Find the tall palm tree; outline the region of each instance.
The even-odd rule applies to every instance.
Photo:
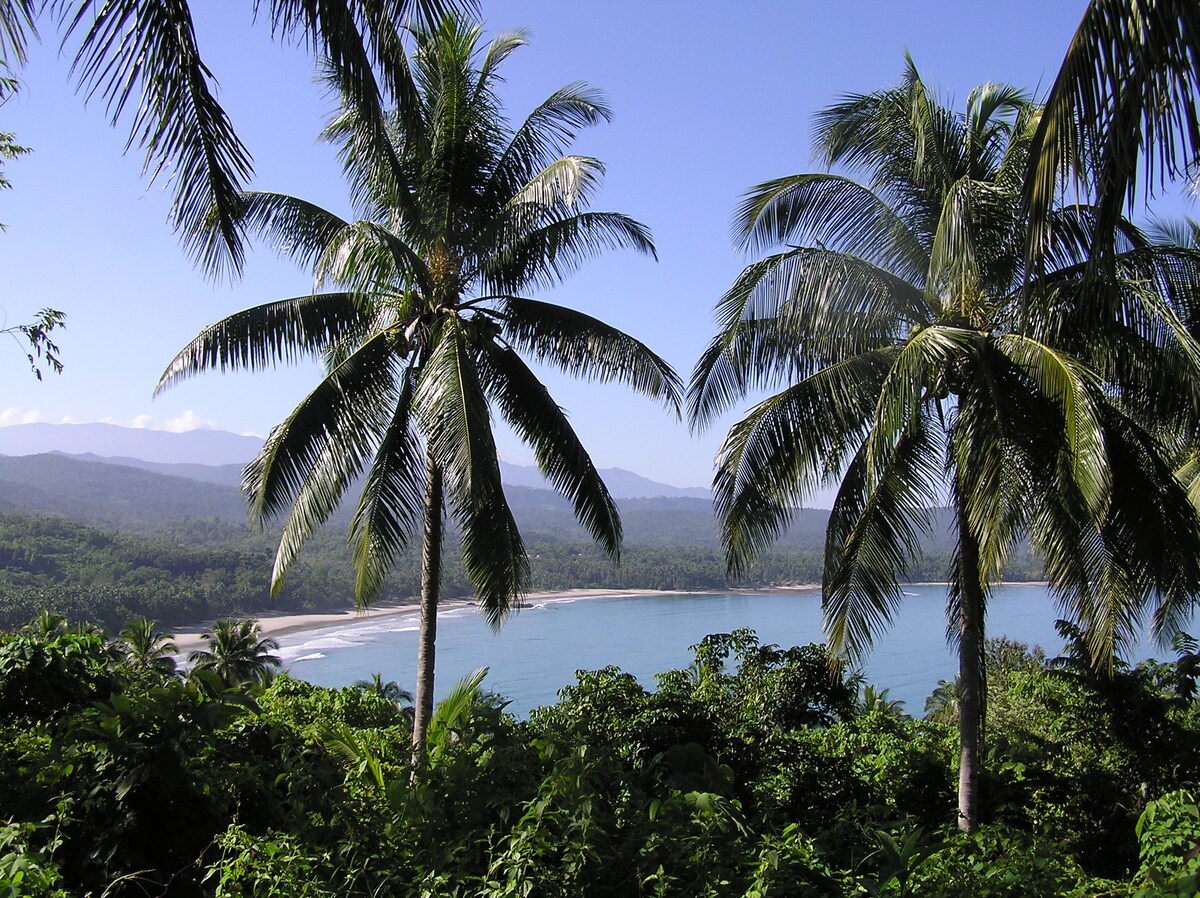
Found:
[[[324,136],[338,144],[360,221],[348,221],[293,197],[266,193],[245,194],[240,225],[257,230],[276,246],[314,267],[318,290],[330,282],[343,289],[260,306],[208,327],[167,367],[158,389],[205,369],[257,368],[305,354],[323,354],[327,375],[270,436],[242,480],[255,521],[286,514],[272,580],[276,590],[304,540],[329,517],[353,479],[366,472],[350,534],[357,574],[356,596],[361,603],[377,595],[394,560],[418,526],[422,541],[421,633],[416,684],[415,751],[422,752],[433,699],[434,651],[446,502],[459,529],[463,564],[489,620],[498,627],[528,583],[528,560],[502,488],[490,417],[493,407],[533,449],[543,474],[572,502],[579,522],[616,558],[622,534],[617,507],[565,415],[520,355],[590,380],[618,380],[679,410],[681,387],[671,367],[634,338],[580,312],[528,298],[525,291],[554,284],[590,257],[607,248],[628,247],[653,255],[647,229],[622,214],[585,211],[604,169],[593,157],[562,155],[579,129],[609,118],[609,111],[595,91],[578,82],[555,91],[515,129],[508,127],[495,91],[501,63],[525,41],[521,34],[500,35],[481,51],[480,29],[449,17],[436,30],[416,31],[412,115],[392,115],[386,147],[371,142],[372,126],[349,94]]]
[[[1200,6],[1190,0],[1090,0],[1047,98],[1029,161],[1025,194],[1031,217],[1028,245],[1031,262],[1036,263],[1049,248],[1052,213],[1061,188],[1073,188],[1096,207],[1097,233],[1094,260],[1111,262],[1123,210],[1132,204],[1140,189],[1152,193],[1164,180],[1195,174],[1195,164],[1200,155]],[[1139,169],[1145,176],[1139,186]]]
[[[152,621],[143,616],[130,619],[122,628],[116,641],[117,647],[127,662],[135,667],[151,670],[167,677],[175,673],[177,665],[173,655],[179,651],[173,640],[173,635],[164,633],[158,629],[159,621]]]
[[[702,427],[752,389],[778,389],[731,429],[718,455],[714,491],[729,567],[736,574],[785,528],[797,506],[822,484],[840,482],[827,531],[823,593],[826,636],[835,651],[860,656],[902,603],[899,580],[931,524],[931,507],[950,505],[958,539],[949,575],[948,634],[959,650],[960,826],[974,827],[983,704],[984,619],[989,590],[1002,576],[1006,557],[1020,534],[1029,535],[1065,608],[1087,625],[1093,658],[1103,666],[1157,595],[1160,627],[1169,627],[1200,591],[1200,528],[1187,498],[1162,456],[1155,435],[1165,420],[1191,415],[1198,388],[1193,346],[1170,307],[1180,288],[1200,275],[1200,260],[1189,250],[1154,246],[1125,224],[1113,278],[1101,286],[1086,275],[1094,209],[1057,209],[1048,269],[1026,287],[1021,182],[1040,111],[1021,91],[994,83],[978,87],[957,115],[937,102],[910,61],[898,88],[849,98],[819,114],[816,134],[825,162],[866,173],[866,185],[829,172],[789,176],[749,191],[736,214],[735,231],[744,248],[771,252],[747,268],[717,306],[720,331],[694,369],[689,400],[693,423]]]
[[[239,190],[253,172],[250,152],[237,136],[214,91],[214,75],[201,58],[191,6],[186,0],[0,0],[0,59],[14,66],[25,63],[29,41],[38,37],[35,21],[39,10],[48,5],[62,29],[64,45],[74,42],[72,72],[85,95],[103,97],[114,126],[129,111],[129,146],[138,145],[146,151],[144,169],[151,177],[168,176],[173,183],[175,225],[193,251],[203,243],[211,252],[201,260],[211,268],[227,263],[239,269],[244,255],[244,240],[237,223]],[[272,33],[286,41],[296,41],[330,62],[348,92],[376,124],[376,139],[382,139],[382,102],[388,99],[406,109],[412,102],[399,28],[408,19],[437,22],[450,10],[475,10],[476,0],[252,0],[243,7],[254,18],[265,5]],[[204,221],[212,212],[222,240],[213,245],[202,238]]]
[[[192,651],[187,658],[193,670],[212,670],[228,685],[234,687],[264,683],[282,664],[281,659],[271,653],[280,646],[273,637],[264,637],[259,623],[252,619],[222,619],[214,622],[210,631],[201,636],[209,648]]]

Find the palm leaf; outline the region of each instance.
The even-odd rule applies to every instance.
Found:
[[[38,5],[34,0],[5,0],[0,6],[0,58],[10,65],[24,66],[26,62],[26,48],[28,39],[38,40],[38,34],[35,23]]]
[[[514,351],[500,347],[491,341],[482,341],[477,356],[487,392],[499,406],[504,417],[524,441],[533,447],[539,468],[558,492],[572,501],[576,518],[615,560],[619,558],[622,531],[619,511],[590,457],[579,440],[562,410],[554,401],[545,387]]]
[[[58,0],[53,4],[64,25],[64,44],[78,32],[80,39],[71,70],[89,98],[97,94],[103,96],[114,125],[122,118],[131,98],[135,98],[127,147],[138,144],[146,150],[144,169],[153,180],[166,174],[173,180],[173,218],[186,244],[206,269],[215,270],[220,263],[204,233],[203,223],[211,218],[233,270],[240,270],[245,253],[237,222],[240,186],[251,174],[251,156],[237,136],[211,88],[212,75],[200,58],[191,14],[186,2],[145,2],[141,0]]]
[[[531,231],[520,217],[528,212],[526,208],[507,209],[497,226],[498,233],[489,253],[482,261],[481,277],[490,292],[509,293],[528,287],[554,287],[584,264],[607,250],[630,248],[655,258],[656,252],[648,229],[639,222],[618,213],[596,212],[577,213],[568,209],[557,210],[540,206],[534,213],[551,220],[540,222]],[[553,215],[557,211],[570,213],[562,217]]]
[[[921,540],[930,528],[929,510],[939,494],[944,476],[944,451],[936,436],[937,429],[925,414],[913,419],[887,455],[887,468],[870,475],[870,454],[865,441],[844,475],[831,513],[827,532],[822,603],[826,638],[832,652],[857,660],[870,649],[876,632],[890,623],[903,598],[898,579],[918,552]]]
[[[291,561],[302,540],[332,512],[347,484],[360,471],[364,456],[372,450],[378,434],[390,417],[390,402],[395,400],[394,361],[395,335],[381,331],[370,338],[352,355],[327,374],[321,382],[268,437],[262,449],[243,474],[243,491],[249,496],[252,520],[268,521],[301,496],[306,499],[289,514],[288,529],[295,537],[282,543],[277,560]]]
[[[364,482],[350,532],[356,576],[355,594],[357,602],[365,602],[379,595],[398,552],[405,546],[422,508],[421,453],[412,418],[412,377],[405,376],[391,421],[387,425]]]
[[[579,130],[611,119],[611,112],[604,101],[602,93],[581,82],[575,82],[553,92],[530,113],[516,130],[496,162],[484,193],[504,202],[516,194],[540,172],[550,166],[570,145]]]
[[[204,370],[257,370],[318,355],[331,345],[359,332],[365,323],[365,317],[352,296],[343,292],[299,297],[266,304],[242,311],[206,328],[176,355],[161,375],[154,395]]]
[[[1101,514],[1110,500],[1111,468],[1105,453],[1105,446],[1100,424],[1099,409],[1104,399],[1098,394],[1099,385],[1094,375],[1077,361],[1035,341],[1016,335],[1001,335],[994,345],[1010,359],[1033,381],[1041,395],[1049,399],[1060,412],[1064,428],[1065,449],[1070,460],[1070,475],[1088,508],[1095,514]]]
[[[927,250],[905,222],[886,202],[870,189],[842,176],[820,173],[795,175],[760,183],[743,197],[734,214],[733,237],[742,250],[761,251],[791,243],[850,252],[912,283],[919,283],[927,269]]]
[[[1134,202],[1140,167],[1144,170],[1146,190],[1153,191],[1156,181],[1181,175],[1200,152],[1200,8],[1189,2],[1152,2],[1148,0],[1091,0],[1049,93],[1029,163],[1025,197],[1030,216],[1028,256],[1036,260],[1048,237],[1049,217],[1059,186],[1068,183],[1097,202],[1100,240],[1097,245],[1097,259],[1109,259],[1112,235],[1124,204]]]
[[[505,297],[501,309],[501,324],[505,338],[516,348],[526,350],[538,361],[552,365],[569,374],[603,383],[618,381],[656,401],[660,401],[679,414],[682,384],[670,365],[641,342],[604,322],[580,312],[552,304],[519,297]]]
[[[463,565],[490,622],[497,627],[501,625],[513,603],[528,587],[528,562],[524,546],[504,496],[486,398],[477,376],[463,323],[453,318],[443,323],[420,377],[413,400],[428,442],[428,450],[445,475],[447,495],[461,533],[460,537]]]
[[[879,385],[889,366],[891,351],[862,355],[823,370],[760,403],[731,429],[717,456],[717,472],[714,478],[714,505],[720,525],[729,571],[738,575],[787,525],[794,510],[815,490],[838,475],[842,461],[862,439],[873,411]]]

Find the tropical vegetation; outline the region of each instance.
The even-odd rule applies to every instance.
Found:
[[[525,42],[521,34],[498,35],[484,48],[479,27],[448,16],[434,30],[416,30],[407,105],[388,119],[387,142],[377,142],[376,123],[348,93],[324,136],[338,145],[360,220],[349,221],[294,197],[270,193],[241,194],[238,226],[258,230],[275,246],[315,268],[314,294],[257,307],[211,325],[177,355],[160,380],[159,390],[205,369],[259,368],[302,355],[324,356],[325,378],[270,435],[242,481],[256,521],[285,516],[272,579],[276,590],[303,543],[331,516],[356,477],[364,476],[351,531],[358,601],[376,598],[411,532],[419,528],[422,542],[421,623],[413,749],[421,752],[433,702],[434,649],[447,503],[457,526],[463,564],[479,602],[496,627],[530,583],[528,557],[503,489],[490,419],[494,408],[530,446],[550,484],[571,501],[578,521],[615,559],[622,539],[618,509],[568,420],[521,355],[587,379],[621,382],[678,410],[680,386],[672,369],[639,341],[581,312],[525,297],[525,292],[552,285],[604,249],[625,247],[654,254],[647,229],[622,214],[586,210],[604,169],[595,158],[563,154],[578,131],[610,116],[599,94],[581,83],[556,90],[515,128],[509,128],[495,91],[503,61]],[[209,236],[217,242],[223,234],[215,219]],[[343,289],[317,293],[329,282]]]
[[[267,682],[282,665],[281,658],[270,653],[279,648],[278,640],[262,634],[260,626],[252,619],[222,619],[213,622],[211,629],[200,636],[208,648],[194,650],[188,654],[189,672],[212,671],[226,687],[238,688],[251,684]]]
[[[816,487],[840,481],[826,536],[823,602],[831,649],[858,658],[902,604],[901,583],[939,504],[952,509],[957,546],[949,567],[948,634],[959,651],[960,821],[967,830],[977,826],[986,602],[1021,536],[1027,535],[1063,607],[1086,629],[1093,664],[1104,670],[1150,609],[1158,631],[1167,633],[1200,593],[1200,521],[1170,465],[1177,433],[1190,432],[1200,394],[1193,337],[1200,258],[1191,248],[1158,244],[1122,219],[1116,254],[1101,277],[1089,256],[1102,210],[1076,204],[1052,209],[1050,233],[1035,268],[1025,266],[1028,225],[1020,190],[1043,109],[1014,87],[988,82],[972,92],[962,113],[944,107],[909,60],[900,87],[847,98],[817,115],[816,140],[824,162],[864,176],[865,183],[833,171],[782,177],[752,188],[739,207],[734,225],[743,249],[769,253],[746,269],[717,305],[719,331],[695,368],[690,391],[691,420],[702,427],[753,389],[778,389],[733,426],[718,454],[714,490],[729,567],[738,572],[777,536]]]
[[[766,647],[747,631],[713,635],[698,644],[690,667],[661,673],[651,689],[616,668],[581,672],[555,703],[517,722],[483,686],[485,670],[463,679],[437,709],[427,735],[428,761],[413,768],[410,715],[374,683],[326,690],[283,675],[236,688],[197,674],[186,678],[132,664],[99,634],[43,622],[0,639],[0,890],[19,895],[201,896],[286,895],[605,896],[615,894],[728,898],[775,896],[1159,896],[1193,894],[1198,886],[1200,727],[1194,644],[1175,664],[1148,663],[1098,678],[1090,665],[1053,660],[1008,641],[986,646],[992,763],[984,776],[987,811],[973,835],[957,833],[953,823],[957,736],[953,724],[914,719],[835,665],[823,646]]]

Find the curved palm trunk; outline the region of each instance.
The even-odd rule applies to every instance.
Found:
[[[413,775],[424,763],[427,732],[433,709],[436,629],[441,575],[443,531],[443,483],[441,470],[427,449],[426,462],[426,482],[424,516],[418,666],[415,689],[415,713],[413,725]]]
[[[984,674],[983,670],[984,608],[983,590],[979,580],[979,547],[966,519],[966,512],[960,505],[958,510],[959,533],[959,567],[957,572],[960,594],[959,641],[959,709],[960,759],[958,797],[958,825],[961,830],[972,831],[978,824],[978,784],[981,745]]]

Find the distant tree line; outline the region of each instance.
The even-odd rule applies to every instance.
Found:
[[[309,611],[344,609],[353,605],[353,577],[344,533],[332,527],[318,533],[305,550],[276,601],[269,594],[269,576],[276,535],[222,520],[177,520],[163,523],[157,537],[109,532],[58,517],[27,514],[0,515],[0,628],[14,628],[46,608],[77,622],[88,621],[114,631],[130,618],[141,615],[178,625],[234,614],[253,614],[270,610]],[[619,566],[581,537],[578,541],[529,541],[533,590],[562,590],[576,588],[690,590],[721,590],[732,586],[758,588],[820,582],[822,557],[817,539],[806,548],[783,547],[761,557],[742,578],[732,583],[726,575],[723,556],[716,545],[626,545]],[[411,547],[404,552],[386,587],[383,601],[406,601],[419,592],[419,558]],[[944,579],[949,563],[948,549],[935,543],[909,575],[913,581]],[[460,563],[446,564],[443,594],[457,599],[473,594]],[[1039,579],[1042,571],[1026,550],[1010,562],[1009,580]]]

